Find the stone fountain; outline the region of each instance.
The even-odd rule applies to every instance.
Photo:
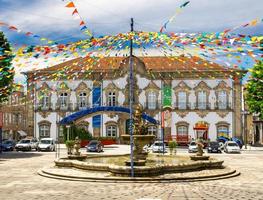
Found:
[[[134,166],[145,166],[146,161],[148,153],[143,150],[143,147],[148,144],[152,142],[155,137],[154,135],[148,135],[147,132],[147,127],[143,119],[142,118],[142,111],[143,109],[141,104],[138,104],[134,106],[133,120],[133,125],[132,123],[133,129],[133,134],[134,146],[135,148],[133,154],[133,158]],[[121,136],[124,141],[128,143],[130,142],[130,135],[125,134]],[[131,161],[129,160],[125,162],[127,166],[131,166]]]

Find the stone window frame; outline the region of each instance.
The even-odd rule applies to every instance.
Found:
[[[187,135],[184,136],[189,136],[189,126],[190,124],[188,122],[184,121],[179,121],[175,124],[176,128],[176,137],[178,134],[178,128],[181,126],[185,126],[187,129]]]
[[[53,91],[52,90],[46,82],[44,82],[37,90],[36,88],[38,103],[40,107],[41,105],[41,108],[45,108],[47,109],[51,107],[51,97],[52,93],[49,91]],[[43,107],[43,103],[41,97],[42,95],[46,95],[48,98],[48,105],[47,107]]]
[[[109,121],[105,123],[106,137],[118,138],[117,137],[119,136],[118,127],[118,123],[114,121]],[[108,136],[108,134],[107,133],[109,125],[110,126],[115,126],[116,128],[116,136]]]
[[[229,129],[230,127],[230,123],[229,123],[225,121],[220,121],[215,124],[216,125],[216,129],[217,137],[219,136],[218,133],[218,127],[223,126],[227,127],[228,131],[231,129]],[[229,135],[229,131],[228,134],[226,135]]]
[[[147,133],[150,135],[154,135],[157,136],[158,131],[158,127],[155,125],[148,125],[147,128]],[[150,133],[149,129],[150,127],[154,127],[155,129],[155,134],[149,134]],[[152,130],[151,132],[153,132]]]
[[[80,108],[80,94],[82,93],[86,93],[86,106],[87,108],[90,104],[89,100],[91,93],[90,87],[89,89],[87,85],[87,84],[82,81],[83,82],[80,82],[75,90],[74,90],[76,94],[76,100],[77,98],[76,107],[79,108]]]
[[[150,110],[155,110],[159,108],[158,103],[159,96],[160,90],[160,88],[152,81],[150,81],[148,85],[144,88],[146,100],[146,104],[145,107]],[[151,93],[155,93],[156,99],[156,105],[155,109],[150,109],[149,106],[149,94]]]
[[[111,92],[115,92],[115,106],[119,105],[118,98],[119,100],[119,93],[120,89],[112,82],[108,84],[103,90],[105,94],[106,98],[106,105],[109,105],[109,93]]]
[[[216,97],[215,108],[219,110],[226,110],[224,109],[219,109],[218,101],[219,99],[219,92],[221,91],[225,91],[226,93],[226,107],[227,105],[226,109],[230,108],[229,107],[229,102],[230,104],[229,98],[231,89],[227,84],[225,81],[220,81],[218,84],[218,85],[213,88],[215,92]]]
[[[50,137],[51,131],[50,133],[51,127],[51,122],[50,122],[46,120],[41,120],[43,121],[38,122],[39,136],[39,138],[45,138]],[[42,126],[47,126],[49,129],[49,135],[47,136],[41,136],[41,131],[40,127]]]
[[[58,89],[57,90],[57,105],[60,109],[61,107],[60,97],[62,93],[67,93],[67,104],[66,108],[68,108],[70,104],[71,90],[65,82],[61,82],[59,85]],[[61,89],[61,88],[62,84],[64,88]]]
[[[195,109],[200,110],[207,110],[208,106],[207,108],[207,105],[210,105],[209,99],[210,93],[212,88],[208,86],[206,82],[202,81],[201,80],[195,88],[194,86],[194,88],[196,99]],[[206,94],[206,108],[204,109],[198,109],[198,102],[199,104],[198,98],[198,94],[200,91],[204,91]]]
[[[176,99],[175,106],[174,104],[175,108],[176,108],[180,110],[186,110],[184,109],[179,109],[179,92],[185,92],[186,94],[186,109],[190,108],[189,104],[189,100],[190,92],[192,89],[191,87],[187,85],[184,81],[181,81],[177,84],[178,85],[173,88]]]

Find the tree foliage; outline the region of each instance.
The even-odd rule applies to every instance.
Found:
[[[13,56],[12,54],[10,45],[4,35],[3,32],[0,32],[0,102],[1,102],[5,101],[10,93],[11,93],[13,80],[14,76],[14,69],[11,63]]]
[[[259,61],[259,62],[255,64],[253,68],[250,70],[251,74],[250,80],[248,82],[246,88],[246,102],[248,106],[249,111],[252,113],[259,114],[259,116],[262,120],[263,118],[263,62],[261,61]]]

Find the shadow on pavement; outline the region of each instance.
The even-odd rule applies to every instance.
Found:
[[[13,151],[15,152],[2,152],[2,154],[0,154],[0,162],[4,161],[6,159],[15,159],[24,158],[39,157],[43,155],[42,153],[38,152],[17,152]]]

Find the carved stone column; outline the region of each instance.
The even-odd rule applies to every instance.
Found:
[[[242,117],[241,113],[242,107],[242,91],[240,77],[235,76],[234,78],[233,93],[233,110],[234,108],[233,117],[233,136],[235,137],[242,138]]]

